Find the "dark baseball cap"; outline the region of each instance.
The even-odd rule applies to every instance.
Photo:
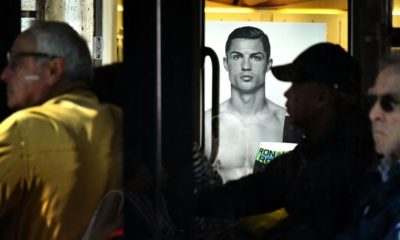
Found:
[[[353,94],[361,94],[361,67],[357,61],[339,45],[330,43],[319,43],[314,45],[313,45],[304,51],[289,64],[272,67],[271,71],[276,78],[281,81],[298,82],[314,81],[322,83],[335,90]]]

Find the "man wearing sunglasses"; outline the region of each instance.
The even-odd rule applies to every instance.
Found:
[[[86,42],[67,24],[59,22],[38,22],[17,37],[8,54],[8,64],[1,73],[1,78],[7,85],[7,103],[10,108],[18,110],[0,124],[0,239],[81,239],[98,204],[108,190],[118,186],[121,156],[120,144],[121,140],[121,110],[114,106],[100,103],[97,98],[89,89],[92,78],[92,62]]]
[[[399,239],[400,233],[400,124],[400,63],[399,59],[390,57],[385,61],[385,66],[379,74],[374,85],[368,90],[368,97],[371,108],[369,114],[372,125],[372,132],[376,151],[383,156],[375,171],[369,172],[364,183],[359,191],[359,200],[355,208],[355,215],[354,223],[344,235],[341,239]]]
[[[371,101],[372,107],[369,114],[370,119],[372,123],[372,128],[376,151],[384,156],[384,160],[382,162],[382,168],[388,168],[395,164],[400,158],[400,109],[399,105],[400,101],[400,64],[392,64],[388,66],[379,74],[374,86],[370,88],[368,94]]]

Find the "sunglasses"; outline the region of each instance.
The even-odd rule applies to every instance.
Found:
[[[389,113],[393,111],[394,111],[395,108],[400,105],[400,101],[395,98],[392,94],[384,94],[379,96],[375,95],[369,95],[368,98],[368,105],[370,106],[370,110],[378,100],[380,107],[384,112]]]
[[[15,67],[16,64],[15,63],[16,59],[22,57],[30,57],[43,58],[47,58],[52,59],[58,57],[56,56],[45,53],[37,52],[22,52],[14,51],[10,51],[8,52],[7,53],[7,60],[10,67],[11,65],[11,68]]]

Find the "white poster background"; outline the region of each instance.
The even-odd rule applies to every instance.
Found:
[[[269,38],[271,47],[271,57],[273,60],[273,66],[289,63],[300,53],[308,47],[319,42],[326,42],[326,23],[297,23],[275,22],[234,22],[212,21],[206,21],[205,26],[205,46],[210,47],[217,53],[219,59],[220,69],[220,103],[230,98],[230,84],[228,74],[223,65],[223,58],[225,55],[225,44],[229,34],[236,28],[246,26],[251,26],[259,28],[267,34]],[[290,83],[278,81],[269,70],[266,77],[266,97],[276,103],[284,107],[286,102],[286,99],[283,94],[290,87]],[[205,110],[211,109],[211,63],[208,57],[205,62]]]

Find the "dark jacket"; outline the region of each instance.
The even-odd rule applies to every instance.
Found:
[[[374,160],[373,144],[370,132],[369,122],[361,112],[352,112],[354,113],[338,118],[335,124],[321,141],[311,144],[306,140],[289,153],[277,158],[267,165],[264,171],[228,183],[222,187],[205,191],[196,196],[196,214],[202,216],[210,216],[224,218],[230,217],[234,218],[272,211],[284,207],[289,215],[280,226],[267,234],[268,239],[332,239],[336,233],[346,224],[346,220],[350,218],[354,190],[367,169]]]
[[[357,203],[355,208],[353,221],[350,228],[337,239],[373,240],[377,239],[388,240],[395,240],[399,239],[400,229],[400,164],[398,163],[391,167],[388,175],[389,179],[385,182],[383,182],[379,171],[373,171],[368,174],[360,189]]]

